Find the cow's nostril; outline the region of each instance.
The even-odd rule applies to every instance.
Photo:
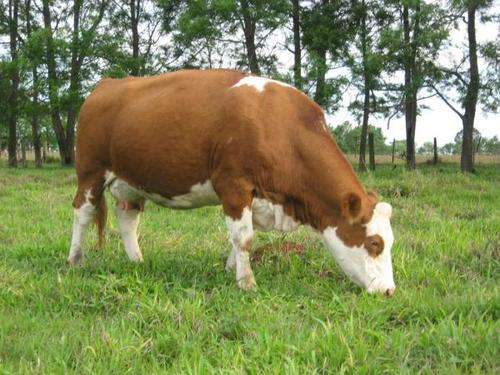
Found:
[[[394,294],[394,290],[396,289],[393,288],[389,288],[385,291],[384,295],[388,297],[392,296]]]

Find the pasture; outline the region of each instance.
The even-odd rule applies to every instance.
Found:
[[[378,166],[376,172],[362,175],[365,184],[394,206],[393,225],[396,238],[393,259],[397,289],[393,298],[369,295],[346,278],[316,234],[305,228],[291,234],[259,233],[253,247],[274,244],[252,263],[258,286],[255,292],[238,291],[232,274],[225,273],[224,266],[229,247],[223,215],[219,206],[189,211],[172,211],[147,203],[140,227],[140,243],[145,259],[144,264],[129,264],[117,232],[111,196],[107,194],[109,212],[106,244],[100,253],[94,250],[95,230],[88,236],[85,266],[77,268],[66,265],[73,217],[71,203],[76,186],[75,170],[51,166],[39,171],[31,168],[12,170],[0,166],[0,374],[158,374],[257,373],[261,374],[366,373],[500,373],[500,296],[500,168],[498,164],[479,164],[475,175],[460,174],[458,165],[445,163],[437,166],[421,165],[417,172],[406,172],[403,167]],[[284,241],[303,243],[304,252],[284,251]]]

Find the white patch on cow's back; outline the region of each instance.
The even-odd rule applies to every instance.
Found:
[[[254,87],[257,91],[262,92],[264,91],[266,84],[271,83],[278,84],[282,86],[290,88],[294,88],[294,87],[285,83],[278,81],[261,77],[253,76],[246,76],[236,83],[230,88],[235,88],[243,86],[249,86]]]
[[[273,229],[283,231],[294,231],[301,223],[285,213],[282,205],[272,203],[272,202],[266,199],[258,198],[254,198],[252,204],[252,220],[256,228],[266,231],[273,230]]]
[[[220,200],[215,191],[210,180],[193,185],[188,193],[168,198],[156,193],[151,193],[131,185],[125,181],[112,175],[112,171],[105,176],[107,182],[109,179],[109,186],[112,193],[117,199],[129,201],[136,201],[141,198],[148,199],[161,206],[172,208],[194,208],[220,204]]]

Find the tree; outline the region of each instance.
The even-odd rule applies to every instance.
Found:
[[[488,9],[494,2],[487,0],[458,0],[453,2],[451,7],[450,12],[455,13],[455,17],[459,19],[464,15],[463,19],[467,27],[467,54],[459,63],[451,67],[435,66],[438,72],[437,77],[441,80],[436,84],[430,82],[430,85],[451,110],[461,119],[463,128],[462,135],[461,168],[464,172],[474,172],[474,144],[473,140],[476,109],[479,97],[479,92],[482,86],[478,65],[478,47],[476,35],[476,16],[479,11]],[[464,111],[460,111],[452,102],[449,97],[450,88],[454,88],[459,93],[466,93],[458,96]],[[491,108],[495,107],[494,103],[499,101],[498,94],[500,85],[493,80],[492,83],[488,85],[490,93],[497,94],[490,103]],[[494,56],[496,55],[486,48],[486,56]],[[469,66],[464,70],[461,65],[467,60]]]
[[[9,68],[10,70],[10,90],[8,102],[9,103],[8,112],[8,132],[9,136],[8,141],[8,165],[12,167],[17,167],[17,137],[18,103],[18,93],[20,77],[19,76],[19,70],[17,58],[18,56],[18,31],[19,9],[19,0],[9,0],[9,24],[10,46],[11,63]]]
[[[413,41],[410,35],[411,29],[409,16],[410,8],[408,4],[403,5],[403,23],[404,41],[406,48],[404,62],[405,84],[404,82],[405,92],[404,100],[407,146],[406,154],[407,160],[407,168],[412,169],[416,168],[415,149],[415,136],[417,112],[417,96],[419,88],[419,73],[416,61],[418,52],[417,41],[420,35],[420,20],[421,14],[420,1],[416,0],[414,9],[413,34]]]
[[[165,42],[160,39],[170,32],[171,20],[181,2],[170,0],[129,0],[125,1],[113,1],[109,6],[108,29],[100,42],[102,46],[99,52],[103,58],[111,63],[109,68],[105,71],[105,75],[116,76],[141,76],[157,73],[167,67],[170,59],[168,48]],[[121,30],[120,34],[115,32]]]
[[[481,146],[480,151],[481,152],[487,154],[491,154],[500,155],[500,139],[496,136],[493,137],[489,139],[484,139]]]
[[[25,50],[32,65],[32,77],[31,98],[31,102],[29,108],[29,114],[31,118],[31,124],[32,138],[35,156],[35,165],[38,169],[42,166],[41,143],[39,119],[40,110],[39,99],[40,83],[38,71],[38,67],[39,61],[37,61],[40,54],[33,51],[38,46],[34,46],[35,43],[30,43],[34,31],[33,28],[33,17],[31,9],[31,0],[25,0],[26,24],[26,28],[27,46],[25,46]]]
[[[362,132],[362,126],[352,126],[349,122],[345,122],[335,127],[331,131],[335,138],[337,143],[343,152],[350,154],[356,154],[359,149],[359,144]],[[368,131],[374,134],[374,142],[375,152],[378,154],[384,154],[389,152],[391,146],[385,145],[385,138],[380,128],[369,125],[368,127]]]
[[[463,129],[456,133],[456,134],[454,138],[454,142],[461,147],[463,140],[464,131]],[[475,129],[473,129],[473,143],[476,144],[481,140],[482,136],[481,132],[479,130]]]
[[[287,21],[289,5],[288,0],[279,0],[270,2],[262,0],[244,0],[210,1],[188,0],[177,21],[177,32],[173,35],[177,46],[178,55],[184,55],[185,61],[182,65],[192,67],[213,66],[215,60],[226,66],[236,60],[236,68],[247,67],[252,73],[259,74],[263,73],[272,75],[275,71],[274,63],[276,58],[273,53],[266,56],[264,52],[269,36]]]
[[[433,142],[425,142],[422,146],[418,148],[417,153],[420,154],[427,154],[429,155],[433,153],[434,147]]]
[[[361,136],[359,144],[359,168],[362,172],[367,170],[366,163],[366,149],[369,119],[370,113],[377,112],[376,103],[376,96],[375,91],[381,87],[380,76],[383,69],[383,56],[376,48],[380,34],[380,29],[384,29],[389,24],[393,21],[393,17],[384,10],[379,1],[362,0],[354,9],[355,17],[360,20],[356,38],[355,47],[350,54],[348,62],[351,71],[352,79],[352,83],[357,89],[363,98],[363,101],[357,99],[349,105],[349,109],[357,115],[361,112],[362,122],[362,127]]]
[[[415,136],[417,117],[422,106],[418,106],[420,91],[426,87],[426,78],[433,74],[432,63],[436,58],[441,47],[448,35],[442,15],[442,11],[437,4],[418,0],[409,0],[401,1],[386,0],[387,11],[399,16],[400,23],[388,28],[382,32],[380,46],[385,54],[385,71],[390,74],[402,71],[404,75],[404,84],[396,84],[392,81],[387,82],[386,87],[387,94],[386,101],[393,104],[395,111],[389,118],[403,111],[405,118],[406,140],[406,165],[408,169],[416,168],[415,151]]]
[[[458,145],[455,143],[450,142],[441,147],[439,152],[442,154],[447,155],[451,155],[458,154],[460,151],[460,145]]]
[[[7,148],[8,142],[8,108],[9,108],[7,100],[0,100],[0,156],[4,155],[3,154],[3,150]],[[10,90],[10,83],[8,67],[8,62],[4,61],[0,61],[0,97],[8,97]]]
[[[70,57],[69,76],[69,85],[66,98],[60,98],[60,91],[63,84],[61,74],[57,72],[56,57],[57,50],[54,38],[54,31],[52,27],[52,17],[50,5],[50,0],[43,0],[43,18],[46,36],[46,56],[50,109],[52,123],[57,140],[62,165],[72,165],[74,161],[75,126],[79,107],[82,101],[81,94],[81,72],[84,59],[88,56],[90,47],[95,35],[96,29],[103,18],[107,1],[102,0],[99,5],[98,12],[87,29],[82,29],[80,22],[83,5],[83,0],[74,0],[72,8],[72,27],[70,35],[71,40],[69,50]],[[62,116],[63,110],[67,117],[65,126],[63,125]]]
[[[308,55],[310,66],[308,79],[314,81],[314,100],[327,111],[335,110],[340,102],[341,90],[342,86],[347,84],[348,80],[344,77],[340,76],[335,79],[327,78],[327,74],[334,64],[345,66],[345,58],[348,54],[349,42],[353,37],[357,24],[357,20],[352,13],[352,3],[347,0],[338,1],[330,0],[322,0],[318,1],[311,1],[312,6],[304,11],[303,18],[303,39]],[[332,61],[331,65],[328,60]]]
[[[301,13],[300,4],[299,0],[291,0],[292,4],[292,17],[293,39],[293,44],[294,64],[293,68],[294,76],[294,86],[300,90],[302,89],[302,54],[301,31]]]

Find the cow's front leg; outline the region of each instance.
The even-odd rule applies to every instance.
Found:
[[[143,257],[139,247],[137,233],[137,229],[138,227],[140,214],[143,209],[143,202],[138,203],[125,201],[119,201],[116,206],[116,213],[118,224],[120,234],[122,238],[127,256],[131,261],[138,262],[143,262]]]
[[[225,269],[228,272],[234,271],[236,267],[236,254],[237,252],[233,246],[230,253],[230,254],[227,259]]]
[[[250,265],[249,254],[251,247],[253,236],[252,214],[249,207],[244,207],[239,217],[236,215],[233,217],[229,215],[226,216],[226,221],[233,249],[226,265],[226,268],[231,267],[233,263],[236,268],[236,280],[239,287],[243,289],[253,289],[256,285],[255,279]]]

